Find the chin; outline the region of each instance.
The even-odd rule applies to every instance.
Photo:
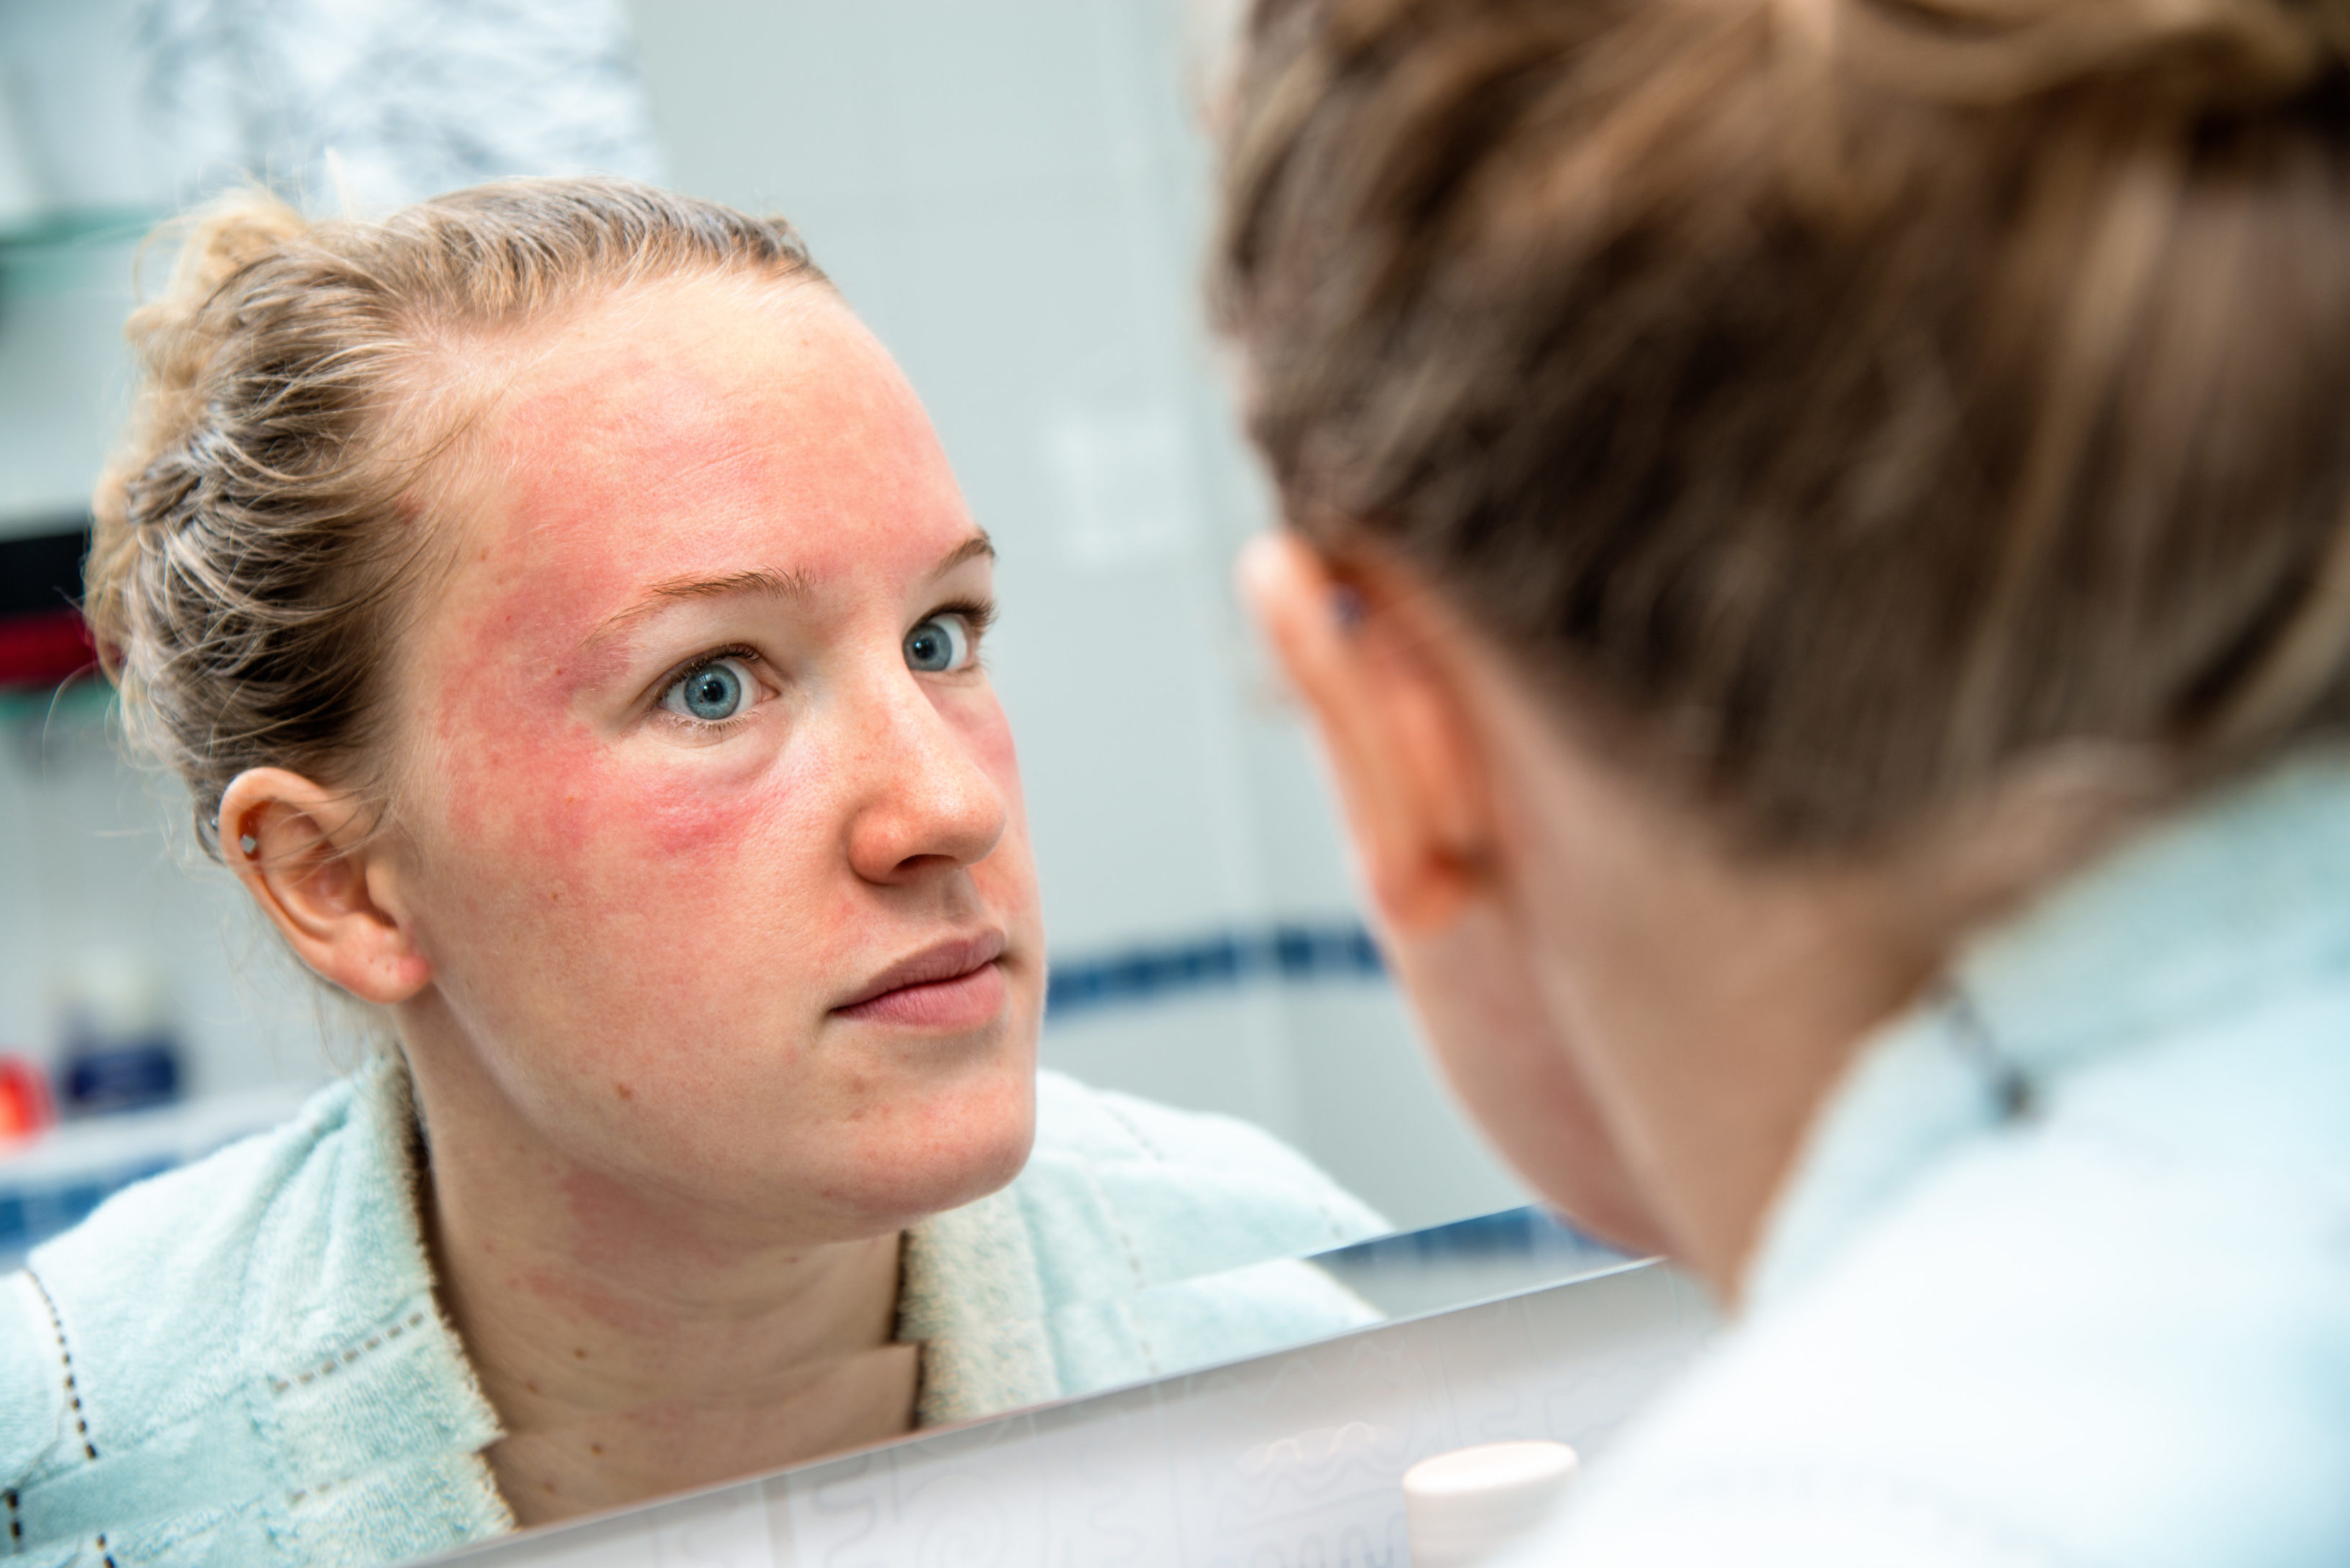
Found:
[[[829,1195],[853,1216],[855,1228],[867,1233],[902,1229],[929,1217],[979,1200],[1012,1183],[1024,1167],[1033,1146],[1035,1127],[1034,1077],[1030,1072],[1017,1083],[989,1093],[970,1091],[893,1118],[889,1128],[861,1142]]]

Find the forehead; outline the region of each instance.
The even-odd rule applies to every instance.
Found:
[[[759,564],[816,575],[897,544],[918,553],[970,529],[950,472],[920,403],[889,356],[827,286],[712,277],[635,287],[595,302],[551,328],[513,346],[502,390],[473,434],[484,483],[473,512],[484,545],[539,560],[588,551],[615,568],[640,564],[668,576],[705,554],[719,565],[752,551],[793,550],[795,559]]]

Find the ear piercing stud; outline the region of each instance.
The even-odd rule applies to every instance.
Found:
[[[240,836],[239,846],[244,855],[249,857],[255,854],[258,846],[256,837],[248,834]]]

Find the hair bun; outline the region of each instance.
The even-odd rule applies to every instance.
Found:
[[[225,283],[307,230],[308,224],[290,205],[257,188],[223,197],[156,231],[153,241],[178,241],[177,257],[162,293],[131,311],[124,330],[140,371],[138,397],[120,441],[98,479],[92,496],[96,531],[86,576],[85,611],[108,670],[118,673],[122,646],[131,637],[127,577],[140,548],[139,525],[172,508],[158,504],[159,487],[140,483],[191,437],[203,417],[205,377],[234,330],[234,313],[212,310]]]
[[[308,223],[294,208],[263,190],[242,191],[213,202],[159,231],[157,238],[179,238],[177,257],[163,292],[131,313],[126,330],[151,374],[163,374],[180,356],[172,340],[191,332],[224,282],[308,230]]]
[[[2191,110],[2257,107],[2297,95],[2350,61],[2350,0],[1779,0],[1790,34],[1830,46],[1855,75],[1907,91],[1957,103],[1997,103],[2077,87],[2103,86]]]

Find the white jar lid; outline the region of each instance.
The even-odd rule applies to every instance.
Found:
[[[1568,1445],[1548,1440],[1520,1440],[1481,1445],[1434,1456],[1409,1468],[1403,1477],[1407,1520],[1414,1568],[1472,1568],[1539,1528],[1556,1510],[1578,1469],[1577,1457]]]

